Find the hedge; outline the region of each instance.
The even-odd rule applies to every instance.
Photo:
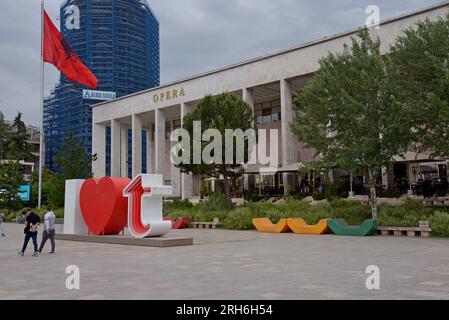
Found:
[[[186,216],[191,217],[192,221],[211,221],[216,217],[220,218],[220,228],[232,230],[253,230],[252,219],[260,217],[268,217],[276,224],[280,219],[293,218],[304,218],[308,224],[315,224],[322,219],[344,219],[350,224],[360,224],[365,220],[371,218],[371,208],[357,201],[336,200],[316,205],[312,205],[299,200],[287,199],[285,203],[277,205],[269,203],[249,203],[243,206],[230,210],[221,209],[216,211],[207,209],[208,205],[189,206],[184,208],[178,203],[174,205],[167,204],[164,214],[173,216],[175,218]],[[430,221],[433,230],[432,235],[440,237],[449,237],[449,213],[439,209],[424,207],[420,201],[407,200],[401,206],[380,205],[378,216],[379,226],[412,227],[417,227],[422,220]]]

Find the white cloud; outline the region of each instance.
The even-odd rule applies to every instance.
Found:
[[[367,6],[372,4],[379,5],[383,19],[440,2],[440,0],[379,0],[374,2],[370,0],[231,0],[150,0],[150,5],[159,18],[161,31],[161,79],[163,83],[175,80],[254,57],[291,47],[310,40],[345,31],[364,24],[366,17],[364,13]],[[12,118],[18,110],[23,111],[25,120],[34,124],[39,124],[39,69],[40,15],[39,0],[1,0],[0,5],[1,18],[0,24],[0,109],[8,118]],[[53,87],[59,76],[53,66],[46,65],[46,86],[47,92]],[[60,0],[46,0],[46,7],[55,22],[59,14]]]

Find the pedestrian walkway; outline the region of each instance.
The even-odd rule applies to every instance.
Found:
[[[449,240],[378,237],[362,238],[348,238],[329,235],[317,237],[288,234],[273,235],[234,231],[193,229],[174,231],[180,236],[194,236],[194,245],[189,247],[165,248],[152,248],[58,241],[58,252],[54,257],[45,252],[38,258],[32,258],[29,250],[24,258],[16,255],[23,238],[22,226],[6,224],[7,237],[0,240],[0,299],[218,299],[449,299]],[[65,289],[66,267],[74,264],[80,268],[81,289],[72,291]],[[380,269],[381,291],[366,290],[366,267],[376,264]]]

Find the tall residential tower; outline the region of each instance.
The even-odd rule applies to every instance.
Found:
[[[99,81],[98,90],[115,92],[120,97],[160,85],[159,30],[159,22],[146,0],[67,0],[62,3],[60,11],[60,28],[61,32],[71,47],[96,76]],[[44,112],[45,161],[46,167],[52,170],[56,169],[55,158],[68,131],[73,131],[75,135],[83,140],[87,153],[92,155],[92,113],[91,106],[100,101],[83,98],[83,86],[69,82],[62,74],[60,80],[51,94],[45,101]],[[79,12],[79,25],[72,23],[73,15]]]

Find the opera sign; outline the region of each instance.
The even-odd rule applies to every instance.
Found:
[[[163,186],[163,175],[148,175],[138,175],[134,180],[123,178],[109,178],[67,181],[66,202],[66,224],[64,228],[65,234],[78,234],[82,233],[80,226],[81,218],[90,234],[97,236],[108,235],[119,235],[127,226],[133,237],[139,238],[158,237],[168,234],[172,228],[172,222],[163,220],[163,198],[172,195],[172,186]],[[70,205],[77,201],[79,205]],[[77,192],[77,182],[79,191]]]
[[[155,103],[162,102],[168,100],[175,99],[181,97],[185,97],[185,92],[184,88],[180,88],[179,90],[177,89],[170,90],[162,92],[158,94],[154,94],[153,97],[153,102]]]

